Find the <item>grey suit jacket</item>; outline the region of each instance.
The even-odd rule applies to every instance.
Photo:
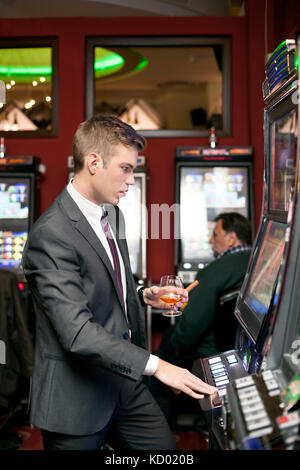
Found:
[[[30,400],[31,408],[31,423],[40,428],[55,432],[77,435],[91,434],[103,428],[109,420],[119,399],[125,400],[134,389],[137,380],[141,377],[149,357],[149,352],[145,350],[144,312],[138,299],[130,266],[126,240],[118,237],[120,229],[124,230],[124,219],[118,208],[110,207],[109,219],[116,236],[125,266],[127,278],[127,322],[118,290],[115,274],[105,250],[88,222],[65,188],[59,196],[34,225],[24,250],[23,261],[24,272],[32,293],[36,317],[35,358]],[[132,343],[123,338],[130,325],[132,333]]]

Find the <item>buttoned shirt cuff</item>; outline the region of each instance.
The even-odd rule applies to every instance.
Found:
[[[152,376],[156,371],[158,367],[159,359],[160,358],[156,356],[151,354],[146,365],[143,375]]]

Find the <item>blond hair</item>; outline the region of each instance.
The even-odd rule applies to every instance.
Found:
[[[84,162],[84,157],[90,153],[94,152],[100,155],[105,166],[112,155],[114,148],[119,144],[129,147],[133,147],[139,152],[143,150],[146,144],[145,138],[139,134],[130,126],[113,115],[104,113],[106,114],[98,114],[83,122],[79,125],[73,139],[74,172],[77,173],[82,170]]]

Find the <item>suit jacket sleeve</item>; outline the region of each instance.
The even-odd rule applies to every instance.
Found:
[[[95,364],[133,379],[137,380],[143,372],[149,356],[149,352],[123,339],[120,335],[112,333],[95,320],[93,313],[90,308],[88,298],[82,287],[82,276],[80,263],[77,256],[76,249],[69,241],[65,234],[57,235],[57,227],[43,225],[33,231],[29,243],[25,246],[23,261],[24,272],[32,291],[36,306],[41,315],[46,315],[64,351],[78,356]],[[92,285],[94,279],[91,279],[91,288],[98,288]]]

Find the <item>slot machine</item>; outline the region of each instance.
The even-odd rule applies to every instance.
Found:
[[[238,297],[234,313],[238,323],[235,350],[223,352],[217,356],[200,359],[194,363],[195,372],[206,381],[217,386],[220,392],[212,398],[199,401],[202,409],[208,412],[211,427],[210,444],[212,448],[230,448],[234,439],[228,437],[228,416],[232,420],[234,415],[237,429],[241,430],[243,422],[244,427],[238,438],[243,441],[247,433],[253,438],[271,428],[271,420],[263,404],[264,399],[269,396],[277,405],[277,412],[283,404],[278,401],[279,387],[271,371],[266,369],[266,361],[276,357],[275,363],[279,363],[284,352],[283,345],[286,340],[286,329],[292,315],[290,305],[293,298],[299,246],[298,215],[295,209],[298,202],[299,183],[298,178],[299,167],[298,130],[298,104],[294,98],[298,91],[296,43],[292,40],[288,40],[279,45],[267,62],[265,68],[266,77],[263,87],[265,108],[264,113],[264,135],[265,157],[263,205],[259,230],[254,244],[245,278]],[[228,413],[226,406],[241,410],[241,403],[246,403],[244,416]]]
[[[286,249],[283,256],[285,260],[273,295],[275,306],[267,337],[263,347],[264,358],[260,370],[255,370],[245,379],[234,380],[228,385],[223,407],[223,415],[225,434],[231,448],[251,450],[255,449],[282,450],[300,449],[300,294],[299,290],[300,274],[300,222],[299,177],[300,154],[299,139],[299,64],[300,36],[295,40],[288,40],[278,46],[266,64],[266,77],[263,88],[265,104],[265,142],[266,150],[271,156],[271,162],[268,201],[270,209],[274,212],[287,209]],[[293,181],[293,165],[295,169],[295,185]]]
[[[245,216],[251,221],[252,229],[254,224],[252,168],[253,151],[251,147],[176,147],[176,202],[180,209],[175,214],[175,224],[177,236],[175,242],[175,264],[177,273],[186,285],[194,281],[198,270],[203,268],[214,259],[209,242],[214,226],[214,218],[222,212],[237,212]]]
[[[31,303],[30,296],[25,278],[23,272],[21,263],[23,250],[25,244],[31,227],[34,221],[37,207],[38,197],[38,189],[39,163],[37,158],[32,156],[4,156],[0,160],[0,269],[10,271],[15,274],[19,289],[24,305],[29,326],[31,326]]]

